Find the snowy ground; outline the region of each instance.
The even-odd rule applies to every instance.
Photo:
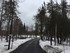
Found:
[[[25,43],[27,41],[31,40],[33,38],[28,38],[24,39],[19,39],[15,41],[14,41],[12,49],[8,50],[7,51],[8,47],[9,46],[5,46],[9,44],[5,41],[5,40],[4,38],[2,42],[0,39],[0,53],[9,53],[9,52],[14,50],[20,45],[23,43]]]
[[[52,47],[55,48],[59,48],[62,52],[60,53],[70,53],[70,46],[65,46],[61,45],[55,46],[54,43],[54,41]],[[48,50],[44,47],[49,46],[50,46],[50,41],[44,41],[40,40],[39,43],[39,44],[43,50],[47,51]],[[53,52],[49,52],[47,53],[51,53]],[[50,48],[49,50],[51,50]],[[53,49],[53,51],[54,51],[54,50]]]

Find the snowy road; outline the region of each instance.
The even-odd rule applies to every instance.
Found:
[[[15,50],[9,53],[46,53],[46,52],[42,50],[42,49],[39,45],[39,39],[35,39],[31,40],[21,45]]]

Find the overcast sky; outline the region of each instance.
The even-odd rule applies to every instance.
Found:
[[[45,1],[46,3],[50,1],[51,0],[25,0],[26,1],[23,0],[19,1],[19,5],[18,3],[19,7],[18,8],[20,13],[21,13],[19,17],[20,17],[23,23],[27,23],[25,24],[29,26],[31,25],[34,25],[34,22],[33,17],[37,12],[38,9],[43,3]],[[68,0],[66,1],[70,3],[70,0]],[[60,3],[60,0],[57,1]]]

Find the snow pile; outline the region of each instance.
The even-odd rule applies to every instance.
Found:
[[[39,44],[43,50],[44,50],[49,53],[52,53],[54,52],[55,53],[59,51],[59,52],[64,53],[70,53],[70,46],[60,45],[55,46],[54,43],[55,42],[52,42],[52,46],[50,46],[50,41],[44,41],[40,40],[39,43]],[[52,52],[52,51],[53,51],[53,52]]]
[[[6,47],[3,45],[9,45],[7,44],[9,43],[5,42],[4,38],[2,42],[0,39],[0,53],[3,53],[1,52],[5,51]]]
[[[70,46],[64,46],[63,51],[62,53],[70,53]]]
[[[9,46],[5,46],[9,44],[6,42],[4,41],[6,40],[1,41],[0,39],[0,53],[8,53],[14,50],[20,45],[26,42],[27,41],[31,40],[33,38],[28,38],[24,39],[19,39],[15,41],[14,41],[12,49],[8,50],[7,51],[8,47]]]
[[[39,44],[41,47],[42,48],[47,45],[50,45],[50,41],[44,41],[41,40],[40,39]],[[52,42],[53,44],[55,43],[53,42]]]

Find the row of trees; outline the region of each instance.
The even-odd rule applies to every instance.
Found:
[[[52,1],[54,0],[49,0],[51,1],[47,4],[46,5],[44,1],[44,5],[43,3],[42,7],[39,8],[38,11],[37,15],[35,17],[35,32],[36,34],[40,34],[41,36],[41,37],[45,35],[50,39],[51,46],[52,44],[52,40],[53,42],[52,38],[54,38],[55,46],[56,44],[56,42],[60,44],[63,42],[61,41],[64,41],[68,39],[69,36],[70,38],[70,19],[68,18],[69,16],[68,17],[69,13],[69,9],[68,9],[70,6],[69,4],[68,6],[66,0],[61,0],[61,2],[59,5],[57,1],[55,2]]]
[[[24,26],[21,20],[18,16],[19,12],[17,10],[18,5],[17,0],[0,0],[1,4],[0,5],[0,33],[1,39],[2,41],[2,37],[5,36],[6,38],[7,43],[9,41],[8,49],[10,49],[10,42],[11,38],[9,36],[13,37],[12,38],[12,42],[14,39],[13,39],[15,35],[17,39],[18,34],[19,35],[21,35],[25,33],[26,29],[25,23]]]

